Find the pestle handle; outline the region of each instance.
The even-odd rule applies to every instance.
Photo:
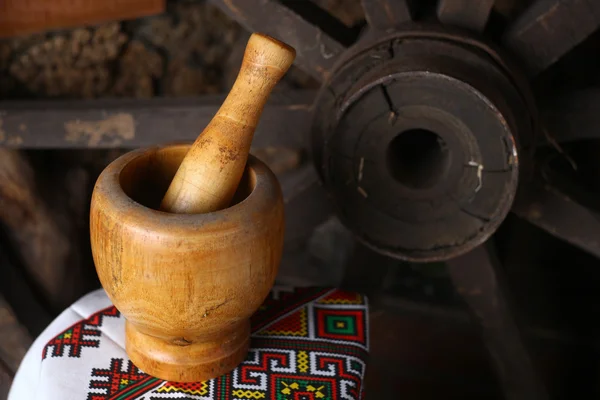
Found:
[[[192,145],[178,169],[161,203],[160,210],[176,213],[203,213],[215,211],[229,206],[237,189],[245,168],[253,136],[265,104],[271,92],[293,63],[296,54],[293,48],[282,42],[263,34],[253,33],[248,41],[239,73],[233,86],[225,100],[216,114]]]

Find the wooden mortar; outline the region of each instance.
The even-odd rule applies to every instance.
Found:
[[[263,35],[254,34],[250,39],[238,79],[219,111],[193,144],[174,144],[132,151],[112,162],[100,175],[93,191],[90,216],[90,229],[93,258],[100,281],[110,299],[126,319],[126,350],[133,363],[144,372],[161,379],[180,382],[203,381],[229,372],[245,359],[250,341],[250,317],[259,307],[273,286],[282,253],[284,224],[283,200],[278,180],[265,164],[248,154],[253,133],[265,102],[272,88],[290,66],[295,54],[292,48]]]

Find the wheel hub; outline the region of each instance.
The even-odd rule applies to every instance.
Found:
[[[380,252],[405,260],[428,261],[447,259],[466,252],[485,241],[498,227],[510,210],[518,184],[520,151],[531,139],[532,126],[528,106],[523,94],[524,88],[516,86],[511,72],[488,53],[474,46],[471,38],[420,29],[415,31],[400,31],[390,36],[359,45],[342,60],[322,89],[315,105],[315,117],[312,134],[313,156],[322,179],[343,223],[354,232],[361,241]]]

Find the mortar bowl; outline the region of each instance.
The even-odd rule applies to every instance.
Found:
[[[158,211],[158,206],[171,180],[189,148],[190,144],[172,144],[130,151],[109,164],[100,175],[93,190],[90,214],[90,234],[93,259],[99,279],[109,298],[126,319],[126,352],[133,363],[144,372],[161,379],[178,382],[196,382],[214,378],[231,371],[246,358],[250,342],[250,317],[260,306],[273,286],[282,255],[284,222],[283,198],[278,180],[264,163],[250,155],[232,205],[225,209],[203,214],[178,214]]]

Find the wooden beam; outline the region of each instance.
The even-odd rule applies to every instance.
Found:
[[[0,5],[0,37],[7,37],[34,33],[57,29],[63,29],[96,24],[119,20],[127,20],[162,13],[165,9],[165,0],[50,0],[1,0]]]
[[[214,96],[210,95],[192,99],[176,99],[156,98],[144,100],[119,99],[109,100],[12,102],[0,103],[0,147],[27,149],[92,148],[137,148],[170,142],[193,141],[213,117],[224,100],[224,95]],[[312,101],[317,93],[311,91],[273,92],[266,106],[253,140],[253,147],[277,146],[299,148],[305,146],[305,134],[310,130]]]

